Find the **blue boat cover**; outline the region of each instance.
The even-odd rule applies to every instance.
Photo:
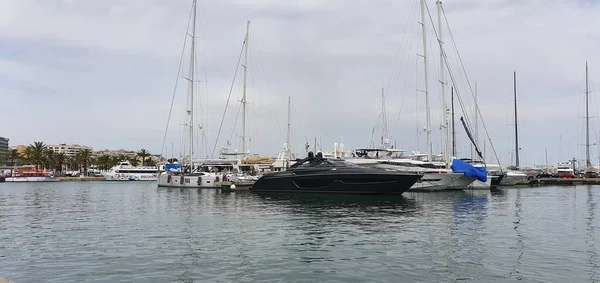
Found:
[[[180,170],[182,166],[178,163],[170,163],[165,165],[165,171],[169,172],[176,171]]]
[[[454,172],[459,173],[463,173],[467,176],[476,178],[480,181],[485,183],[486,181],[487,183],[487,171],[485,167],[475,167],[472,165],[462,160],[454,158],[452,163],[451,168]]]

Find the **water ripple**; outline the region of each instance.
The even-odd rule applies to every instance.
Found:
[[[408,193],[401,197],[386,197],[257,195],[248,193],[226,193],[214,190],[161,189],[135,182],[113,183],[92,183],[22,184],[0,184],[0,271],[0,275],[16,282],[456,282],[460,281],[479,282],[593,282],[598,280],[597,202],[599,187],[558,187],[509,189],[491,192]]]

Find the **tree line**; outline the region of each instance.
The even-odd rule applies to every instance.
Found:
[[[142,166],[156,166],[155,160],[152,160],[150,151],[145,149],[141,149],[136,153],[136,157],[128,157],[122,154],[115,156],[103,155],[95,157],[89,149],[82,150],[73,157],[69,157],[62,153],[57,153],[50,149],[42,142],[35,142],[26,147],[24,152],[20,153],[15,149],[10,150],[7,160],[13,165],[17,163],[22,164],[36,165],[36,169],[46,169],[61,173],[66,169],[68,171],[83,171],[86,175],[90,166],[95,166],[100,170],[108,170],[120,162],[124,161],[128,161],[134,166],[140,165],[137,157],[142,158]]]

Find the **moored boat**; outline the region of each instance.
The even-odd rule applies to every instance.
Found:
[[[512,186],[524,183],[527,180],[528,176],[523,172],[514,170],[511,170],[507,171],[500,183],[500,186]]]
[[[119,164],[111,168],[110,171],[102,173],[106,180],[113,181],[153,181],[157,180],[157,176],[160,171],[159,167],[151,166],[133,166],[129,161],[122,161],[124,162],[119,162]]]
[[[254,192],[264,192],[311,193],[340,194],[401,194],[405,192],[422,177],[422,174],[409,172],[389,171],[372,168],[364,168],[343,160],[324,158],[320,155],[316,156],[310,151],[308,157],[298,161],[286,171],[268,173],[259,178],[249,189]]]
[[[5,182],[55,182],[60,181],[60,177],[54,176],[52,173],[45,170],[40,170],[31,165],[27,165],[13,170],[5,176]]]

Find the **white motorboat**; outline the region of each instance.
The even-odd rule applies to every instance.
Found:
[[[107,172],[102,173],[106,180],[113,181],[156,181],[158,175],[160,171],[160,167],[154,166],[132,166],[130,162],[126,161],[122,161],[124,162],[119,162],[119,164],[113,167]]]

